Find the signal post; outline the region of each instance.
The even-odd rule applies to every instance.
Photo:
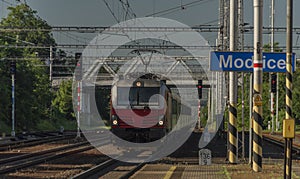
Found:
[[[15,137],[15,82],[16,66],[16,60],[15,62],[14,60],[10,62],[10,70],[12,82],[11,91],[12,108],[11,119],[12,117],[12,127],[11,136],[14,137]]]
[[[81,97],[82,91],[82,64],[83,66],[81,57],[82,55],[81,53],[77,53],[75,54],[75,58],[77,61],[77,66],[75,70],[75,79],[77,83],[77,138],[79,138],[81,137],[80,130],[80,117],[82,105],[82,95]]]
[[[283,121],[283,137],[285,138],[284,165],[284,178],[287,179],[291,179],[292,171],[291,173],[292,167],[292,147],[293,139],[295,135],[295,121],[292,116],[292,72],[293,74],[292,67],[292,37],[293,15],[293,0],[287,0],[287,25],[286,44],[287,48],[286,55],[287,60],[286,67],[286,113],[285,118]]]

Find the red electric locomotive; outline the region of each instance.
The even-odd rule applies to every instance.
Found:
[[[164,80],[159,80],[159,78],[151,74],[146,74],[134,80],[123,79],[118,81],[112,86],[111,95],[111,109],[110,113],[111,129],[114,134],[123,139],[136,142],[143,141],[156,140],[161,138],[174,128],[179,118],[180,112],[185,116],[184,120],[190,121],[189,119],[191,115],[191,110],[186,104],[182,104],[178,95],[172,94],[171,90],[166,85]]]

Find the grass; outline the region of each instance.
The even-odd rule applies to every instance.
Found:
[[[0,121],[0,134],[2,137],[3,134],[7,134],[6,135],[11,133],[11,127],[6,124],[2,121]]]
[[[226,176],[228,178],[226,179],[231,179],[230,175],[226,167],[227,166],[222,166],[223,172]]]

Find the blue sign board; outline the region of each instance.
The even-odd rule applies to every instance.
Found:
[[[213,71],[227,71],[248,72],[253,72],[253,52],[228,52],[212,51],[210,54],[210,70]],[[263,72],[286,72],[286,53],[265,53],[264,51],[263,56]],[[293,52],[292,61],[292,68],[294,72],[296,69],[295,55]]]

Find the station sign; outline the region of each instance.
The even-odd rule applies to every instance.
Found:
[[[210,70],[213,71],[226,71],[247,72],[253,72],[253,52],[230,52],[212,51],[210,54]],[[286,53],[277,53],[263,52],[262,57],[263,55],[263,72],[282,72],[282,73],[286,72]],[[292,70],[295,71],[296,69],[296,60],[295,53],[293,53],[292,58]]]

